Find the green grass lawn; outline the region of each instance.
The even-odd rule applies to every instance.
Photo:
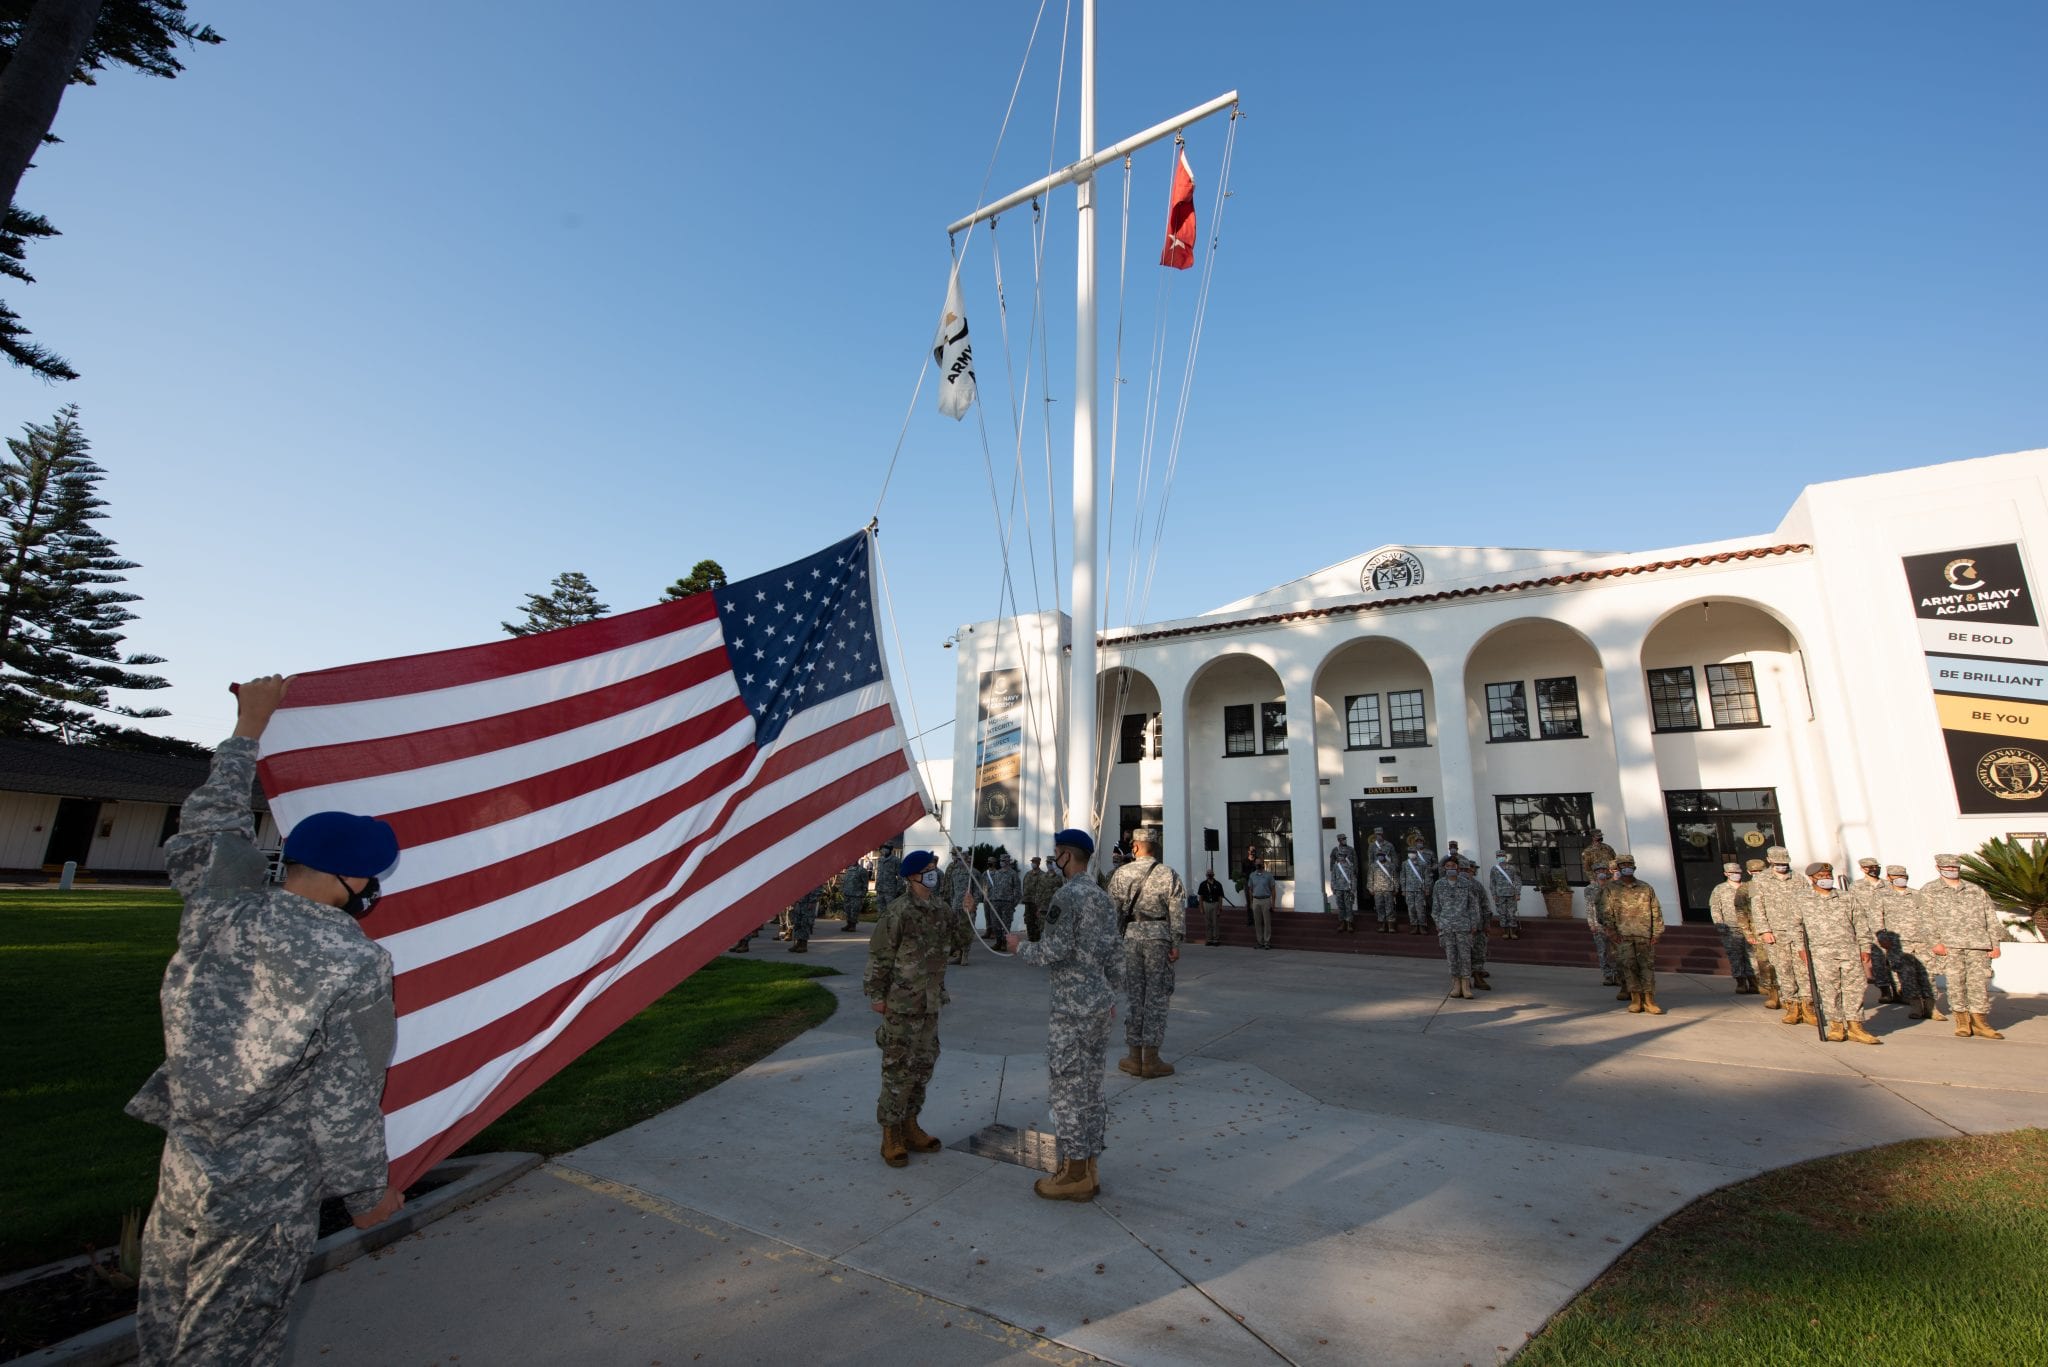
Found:
[[[1783,1168],[1702,1198],[1647,1235],[1513,1358],[1515,1367],[1598,1364],[1620,1367],[1721,1367],[1725,1364],[1796,1363],[1804,1367],[2048,1363],[2048,1285],[2041,1270],[2048,1245],[2048,1129],[2010,1134],[1908,1142]]]
[[[115,1242],[122,1211],[153,1199],[161,1133],[122,1114],[122,1106],[163,1058],[157,993],[165,965],[175,949],[179,899],[167,891],[0,892],[0,1156],[0,1271],[14,1270]],[[832,1014],[833,997],[809,979],[835,971],[810,965],[718,959],[646,1009],[479,1135],[469,1150],[522,1149],[555,1154],[637,1122],[721,1081]]]

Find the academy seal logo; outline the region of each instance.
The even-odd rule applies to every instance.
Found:
[[[1984,587],[1983,581],[1979,578],[1975,558],[1965,557],[1950,561],[1943,567],[1942,578],[1953,588],[1965,591],[1971,591]]]
[[[2048,760],[2029,748],[2010,746],[1992,750],[1985,754],[1976,766],[1976,777],[1979,784],[1993,796],[2010,801],[2024,801],[2048,794]]]
[[[1391,550],[1380,553],[1367,562],[1361,573],[1361,590],[1369,592],[1406,588],[1421,585],[1424,580],[1423,565],[1417,556],[1405,550]]]

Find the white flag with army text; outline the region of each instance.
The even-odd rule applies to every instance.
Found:
[[[933,356],[939,370],[939,412],[957,420],[964,419],[975,399],[976,383],[972,363],[972,352],[959,282],[957,263],[950,279],[944,309],[933,347]]]

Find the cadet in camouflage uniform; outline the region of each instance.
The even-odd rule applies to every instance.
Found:
[[[856,860],[845,869],[840,876],[840,892],[843,932],[856,931],[867,892],[869,879],[868,872],[864,864]]]
[[[1010,856],[1006,852],[999,857],[998,866],[987,878],[989,899],[994,915],[988,929],[989,940],[992,945],[1000,943],[1010,931],[1017,904],[1021,894],[1021,881]]]
[[[878,912],[881,907],[903,895],[907,889],[906,881],[901,873],[900,858],[894,845],[884,845],[876,865],[875,884]]]
[[[1008,946],[1022,961],[1049,969],[1051,997],[1047,1059],[1049,1079],[1048,1098],[1062,1164],[1059,1171],[1035,1182],[1034,1191],[1047,1199],[1089,1201],[1100,1191],[1097,1159],[1105,1144],[1106,1106],[1102,1088],[1109,1027],[1125,962],[1124,947],[1117,934],[1117,907],[1087,872],[1094,841],[1086,832],[1069,828],[1056,834],[1054,860],[1062,884],[1048,907],[1044,936],[1036,943],[1021,943],[1018,935],[1009,936]]]
[[[1603,834],[1599,828],[1593,828],[1589,833],[1589,842],[1581,851],[1582,868],[1590,881],[1593,872],[1597,869],[1610,869],[1615,862],[1616,854],[1613,848],[1604,841]]]
[[[1999,957],[2004,927],[1988,894],[1981,887],[1961,881],[1959,859],[1955,854],[1937,854],[1935,860],[1940,877],[1922,886],[1917,894],[1933,938],[1933,962],[1947,973],[1950,1008],[1956,1022],[1956,1037],[2004,1038],[1988,1021],[1989,987],[1994,972],[1990,962]]]
[[[1488,872],[1486,885],[1495,914],[1501,922],[1506,939],[1519,939],[1519,901],[1522,887],[1520,879],[1507,850],[1496,851],[1493,865]]]
[[[1020,891],[1025,911],[1025,934],[1029,941],[1036,942],[1041,938],[1044,912],[1062,881],[1056,873],[1041,867],[1041,858],[1033,855],[1030,868],[1022,877]]]
[[[1120,1070],[1147,1079],[1173,1075],[1175,1068],[1160,1058],[1175,981],[1174,966],[1185,938],[1185,888],[1177,872],[1159,861],[1159,834],[1148,828],[1133,836],[1134,858],[1113,873],[1107,892],[1121,919],[1125,919],[1123,987],[1129,997],[1126,1024],[1127,1057],[1119,1062]]]
[[[1910,1020],[1949,1019],[1935,1002],[1935,994],[1926,964],[1932,953],[1933,942],[1925,908],[1911,887],[1906,866],[1894,864],[1886,867],[1886,886],[1878,898],[1881,908],[1881,918],[1896,949],[1892,967],[1900,987],[1901,1000],[1912,1007]]]
[[[1355,932],[1355,918],[1357,910],[1357,878],[1354,854],[1343,835],[1339,835],[1338,843],[1331,853],[1329,861],[1329,878],[1333,907],[1339,917],[1339,933]]]
[[[1470,998],[1473,973],[1472,946],[1483,922],[1483,906],[1480,890],[1455,855],[1446,856],[1430,893],[1431,911],[1452,977],[1450,997]]]
[[[929,851],[918,850],[904,856],[901,872],[910,880],[907,892],[882,908],[871,934],[864,989],[874,1011],[883,1017],[874,1037],[881,1050],[881,1083],[876,1115],[882,1130],[881,1155],[891,1167],[905,1166],[908,1151],[937,1152],[943,1143],[920,1128],[919,1115],[940,1050],[938,1023],[940,1008],[949,1001],[944,985],[947,959],[972,932],[938,892],[936,861]]]
[[[1610,943],[1602,927],[1600,916],[1601,901],[1611,881],[1612,871],[1609,866],[1586,866],[1587,881],[1583,891],[1586,908],[1586,919],[1594,946],[1604,986],[1619,986],[1621,980],[1610,951]],[[1617,995],[1618,1000],[1626,999],[1627,991],[1624,987]]]
[[[941,891],[946,904],[959,915],[969,931],[968,937],[959,944],[951,961],[956,965],[965,966],[972,941],[972,912],[975,905],[981,900],[970,862],[955,848],[942,876]]]
[[[818,914],[821,894],[821,888],[812,888],[801,895],[788,911],[791,941],[790,952],[797,953],[807,952],[808,941],[813,931]]]
[[[1408,852],[1403,861],[1400,872],[1401,891],[1407,907],[1407,915],[1412,934],[1423,935],[1430,915],[1430,889],[1433,878],[1429,861],[1418,836],[1411,839]]]
[[[1493,990],[1487,965],[1488,933],[1489,922],[1496,914],[1487,885],[1479,879],[1477,863],[1460,852],[1457,841],[1449,841],[1447,858],[1456,861],[1473,887],[1480,901],[1480,920],[1471,937],[1471,954],[1472,960],[1471,987],[1481,990]]]
[[[1864,1029],[1860,1018],[1867,979],[1869,944],[1862,903],[1836,890],[1833,865],[1825,861],[1809,864],[1806,869],[1812,892],[1799,903],[1805,949],[1802,954],[1815,983],[1815,1005],[1825,1027],[1823,1038],[1829,1042],[1882,1043]]]
[[[1622,853],[1615,858],[1616,880],[1605,889],[1600,901],[1600,919],[1633,1013],[1665,1014],[1655,1000],[1654,956],[1656,943],[1665,929],[1660,904],[1652,887],[1636,879],[1633,857]]]
[[[1373,899],[1377,930],[1381,933],[1394,933],[1396,920],[1395,896],[1401,889],[1396,867],[1399,856],[1391,842],[1385,838],[1383,828],[1375,827],[1367,845],[1366,887]]]
[[[209,779],[182,804],[180,830],[164,847],[169,878],[184,899],[176,951],[165,973],[160,996],[166,1059],[127,1106],[127,1113],[166,1132],[157,1196],[143,1233],[135,1335],[143,1363],[272,1363],[281,1357],[290,1303],[316,1241],[320,1201],[339,1195],[359,1228],[375,1224],[402,1205],[402,1194],[390,1189],[380,1101],[395,1035],[389,955],[356,924],[377,898],[377,879],[399,854],[392,827],[371,817],[324,811],[301,818],[284,841],[284,885],[271,885],[250,809],[259,738],[288,689],[287,679],[269,675],[240,685],[237,727],[212,758]]]
[[[1879,1004],[1899,1001],[1891,959],[1896,949],[1897,937],[1889,931],[1882,917],[1882,898],[1888,887],[1877,859],[1866,856],[1858,860],[1859,876],[1841,889],[1856,905],[1864,925],[1871,937],[1865,947],[1869,962],[1869,981],[1879,988]]]
[[[1714,888],[1710,896],[1710,915],[1720,937],[1738,995],[1754,992],[1756,988],[1749,959],[1748,942],[1738,909],[1738,901],[1743,883],[1740,863],[1730,860],[1723,863],[1724,881]]]
[[[1803,932],[1799,915],[1801,900],[1812,891],[1806,884],[1791,877],[1788,849],[1776,845],[1767,850],[1768,867],[1751,887],[1752,920],[1760,929],[1775,971],[1781,1004],[1785,1007],[1782,1024],[1820,1024],[1818,1014],[1809,999],[1800,951]]]
[[[1745,946],[1752,968],[1752,991],[1761,992],[1766,1009],[1777,1010],[1781,1004],[1776,972],[1766,945],[1760,940],[1763,930],[1753,904],[1753,896],[1756,879],[1767,867],[1762,859],[1749,859],[1744,866],[1744,882],[1738,887],[1735,902],[1736,914],[1745,938]]]

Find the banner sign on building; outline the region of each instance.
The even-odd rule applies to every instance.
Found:
[[[2019,544],[2010,543],[1902,558],[1949,758],[1960,810],[1964,814],[2048,812],[2048,642],[2027,581]]]
[[[974,826],[978,829],[1019,827],[1023,702],[1023,671],[1009,669],[983,672],[979,681],[979,716],[976,757]]]

